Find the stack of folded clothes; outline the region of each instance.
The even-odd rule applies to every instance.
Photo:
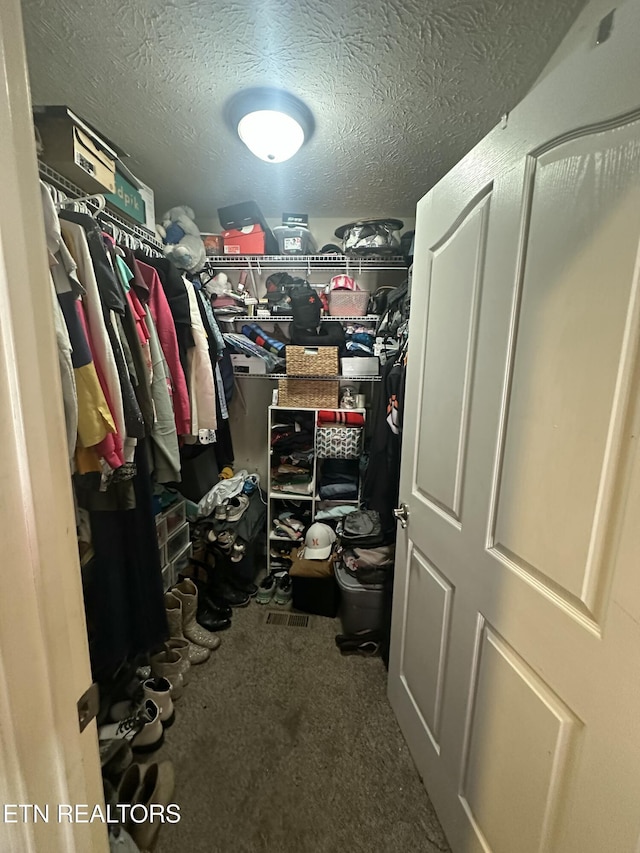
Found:
[[[359,467],[359,460],[325,459],[322,464],[319,489],[319,496],[321,500],[345,501],[358,499]]]
[[[271,466],[271,487],[273,491],[291,494],[310,495],[313,488],[314,426],[312,414],[297,413],[287,417],[280,423],[273,425],[271,435],[272,459]]]
[[[355,355],[370,356],[374,356],[375,335],[371,329],[361,325],[350,325],[345,328],[346,347],[347,351]]]
[[[273,532],[279,538],[284,539],[288,539],[292,541],[302,541],[305,524],[293,516],[291,512],[287,511],[283,511],[273,521]]]

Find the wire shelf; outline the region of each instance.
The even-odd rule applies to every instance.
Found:
[[[163,246],[149,229],[131,222],[109,209],[97,210],[96,215],[111,222],[119,228],[131,234],[163,254]],[[75,198],[87,197],[87,192],[76,185],[44,162],[38,161],[39,174],[45,180],[69,195],[69,202]],[[85,202],[88,206],[92,204],[91,200]],[[103,194],[90,194],[94,196]]]
[[[222,256],[208,256],[205,265],[205,270],[210,271],[226,269],[236,269],[275,270],[289,269],[298,270],[343,270],[356,272],[407,269],[406,259],[401,256],[377,257],[356,257],[328,255],[236,255],[232,256],[224,255]]]
[[[285,379],[301,379],[313,381],[326,380],[341,381],[378,382],[382,378],[378,375],[374,376],[370,375],[354,376],[330,375],[312,375],[314,376],[280,373],[263,374],[247,373],[239,371],[234,371],[234,376],[252,379],[284,380]]]
[[[263,323],[280,322],[293,322],[293,315],[266,316],[232,315],[224,315],[216,313],[216,319],[223,322],[241,322],[245,323],[250,322]],[[379,320],[379,315],[353,316],[340,317],[327,315],[321,317],[321,322],[349,322],[374,323]]]

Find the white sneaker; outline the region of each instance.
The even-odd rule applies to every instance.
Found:
[[[135,715],[142,701],[149,699],[153,701],[158,707],[163,728],[169,728],[175,720],[175,712],[171,696],[171,684],[167,678],[161,677],[147,679],[141,684],[137,699],[126,700],[116,703],[110,708],[109,714],[111,721],[118,722]]]
[[[118,722],[102,726],[99,730],[99,740],[107,740],[113,738],[121,738],[129,741],[133,751],[141,753],[154,751],[160,747],[164,740],[164,732],[157,703],[150,699],[146,699],[144,704],[136,709],[135,713]]]

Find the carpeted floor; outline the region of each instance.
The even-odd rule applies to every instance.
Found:
[[[333,641],[340,628],[338,621],[313,616],[309,629],[265,625],[267,609],[252,602],[248,608],[234,611],[233,627],[222,635],[222,645],[208,663],[193,669],[190,683],[176,708],[177,718],[155,760],[172,758],[177,781],[174,801],[181,805],[181,823],[163,826],[155,853],[347,853],[445,853],[449,848],[386,698],[386,671],[380,658],[341,657]]]

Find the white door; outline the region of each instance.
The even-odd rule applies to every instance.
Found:
[[[597,47],[594,39],[560,65],[511,113],[506,128],[497,128],[418,204],[401,494],[410,511],[408,529],[399,531],[388,693],[418,768],[455,853],[624,853],[636,850],[640,831],[640,364],[640,256],[640,2],[618,7],[610,38]]]
[[[57,822],[58,804],[94,805],[103,803],[95,721],[80,733],[76,703],[91,682],[86,633],[55,340],[26,71],[19,0],[2,0],[0,7],[0,161],[2,165],[2,203],[0,207],[0,803],[0,850],[15,853],[46,851],[53,853],[100,853],[109,849],[105,824]],[[18,807],[38,805],[40,809],[34,821],[34,809]]]

